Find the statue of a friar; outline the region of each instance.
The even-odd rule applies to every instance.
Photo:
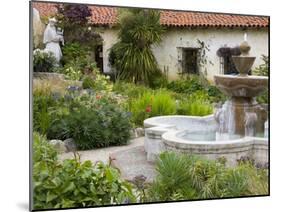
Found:
[[[51,18],[50,17],[49,22],[44,32],[43,42],[46,46],[44,50],[46,52],[52,52],[56,59],[58,64],[60,62],[62,55],[61,49],[60,47],[60,43],[61,41],[63,46],[64,44],[64,39],[61,32],[61,34],[58,33],[55,24],[56,26],[57,21],[55,18]]]

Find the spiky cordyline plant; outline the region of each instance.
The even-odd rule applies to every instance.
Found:
[[[111,52],[111,64],[116,68],[119,79],[127,80],[131,82],[148,84],[150,78],[159,71],[158,65],[150,46],[154,45],[159,44],[161,40],[161,36],[164,30],[160,24],[160,13],[154,10],[138,9],[124,9],[119,11],[118,21],[119,31],[118,36],[120,40],[112,47]]]

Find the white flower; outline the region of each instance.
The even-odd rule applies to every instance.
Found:
[[[88,27],[88,30],[91,31],[91,27]]]
[[[34,54],[39,53],[43,52],[42,51],[42,50],[37,48],[37,50],[36,48],[33,52]]]

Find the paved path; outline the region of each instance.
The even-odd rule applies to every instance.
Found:
[[[114,159],[112,162],[112,165],[120,170],[122,178],[131,181],[135,178],[134,177],[142,175],[146,177],[146,181],[144,182],[151,183],[155,177],[156,174],[155,169],[155,164],[151,163],[146,160],[146,154],[144,148],[144,146],[137,146],[126,150],[123,150],[116,152],[110,154],[110,157]]]
[[[90,160],[94,163],[97,161],[108,162],[109,156],[111,154],[118,151],[131,149],[131,148],[144,145],[144,137],[140,137],[130,141],[128,145],[120,146],[116,146],[104,148],[94,149],[95,150],[78,151],[79,155],[80,153],[81,161]],[[69,159],[74,157],[73,153],[71,152],[67,152],[69,153],[64,153],[60,155],[60,159]]]
[[[112,165],[120,170],[122,178],[131,181],[138,175],[143,175],[147,178],[145,182],[149,183],[152,182],[155,177],[155,173],[154,164],[147,162],[146,158],[146,154],[144,150],[144,137],[142,137],[131,140],[129,144],[124,146],[119,146],[83,151],[78,151],[81,161],[90,160],[94,163],[97,161],[101,161],[107,163],[110,156],[113,160],[112,161]],[[67,153],[60,154],[60,159],[67,159],[75,157],[72,152]]]

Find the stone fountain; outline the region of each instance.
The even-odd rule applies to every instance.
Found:
[[[240,46],[241,56],[232,56],[233,61],[239,74],[235,76],[231,75],[217,75],[214,77],[216,85],[223,93],[230,97],[230,100],[226,101],[222,107],[216,111],[215,118],[218,123],[218,127],[217,140],[238,137],[262,135],[264,132],[264,125],[267,119],[267,111],[256,102],[255,97],[265,90],[268,86],[268,77],[252,76],[248,75],[249,71],[254,63],[256,57],[250,56],[249,52],[251,48],[245,39]]]
[[[149,118],[144,121],[145,133],[145,140],[144,147],[148,161],[154,161],[162,151],[172,151],[203,156],[209,159],[214,160],[223,157],[227,160],[227,165],[231,166],[235,166],[240,159],[247,157],[251,158],[258,164],[268,164],[268,140],[267,135],[268,129],[267,114],[267,110],[256,102],[255,97],[265,90],[268,85],[268,77],[252,76],[248,74],[256,58],[248,54],[251,48],[246,39],[240,44],[241,56],[233,56],[232,59],[239,73],[238,75],[218,75],[214,76],[216,85],[221,91],[230,98],[211,115],[202,117],[172,115],[174,116],[162,116]]]

